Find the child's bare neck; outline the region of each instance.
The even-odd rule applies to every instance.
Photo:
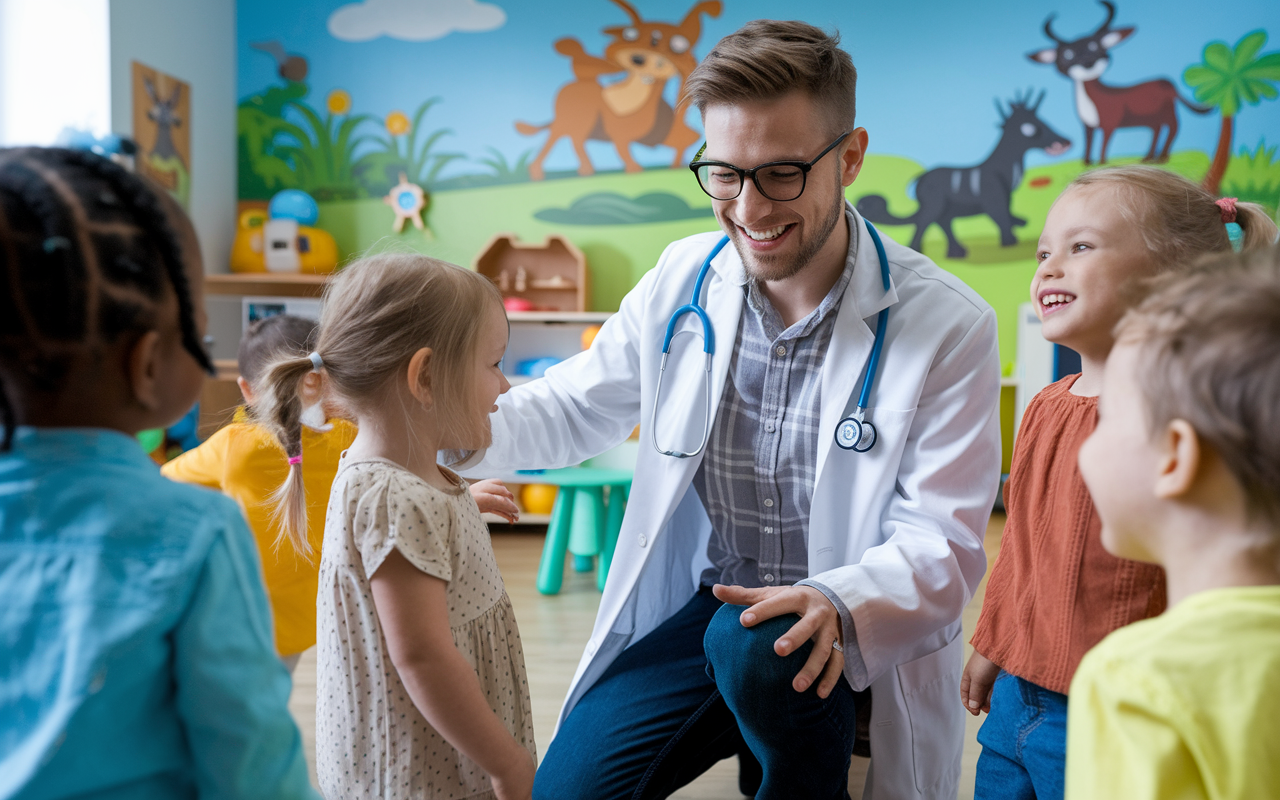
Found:
[[[1255,525],[1239,524],[1210,515],[1188,515],[1177,534],[1169,537],[1160,558],[1166,572],[1168,603],[1171,607],[1192,595],[1209,590],[1236,587],[1280,585],[1280,533],[1263,529]]]
[[[357,414],[358,432],[355,440],[347,452],[349,457],[357,460],[373,458],[385,459],[401,466],[435,487],[447,491],[455,488],[450,479],[442,472],[437,463],[438,438],[429,431],[420,430],[398,415],[369,415]]]
[[[1080,377],[1072,384],[1070,391],[1073,395],[1084,397],[1096,397],[1100,394],[1102,387],[1102,378],[1107,357],[1114,342],[1108,338],[1106,342],[1091,346],[1083,346],[1070,343],[1059,343],[1074,350],[1080,355],[1082,368]]]

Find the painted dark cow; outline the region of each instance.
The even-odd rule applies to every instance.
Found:
[[[1055,46],[1028,54],[1029,59],[1038,63],[1054,65],[1058,72],[1072,80],[1075,88],[1076,111],[1084,127],[1084,164],[1091,164],[1091,146],[1095,130],[1103,131],[1098,163],[1105,164],[1109,140],[1118,128],[1147,127],[1152,130],[1152,141],[1144,161],[1166,162],[1179,126],[1175,103],[1181,102],[1197,114],[1207,114],[1212,108],[1194,104],[1179,94],[1173,83],[1162,78],[1130,86],[1108,86],[1099,80],[1110,64],[1109,51],[1135,33],[1136,27],[1110,28],[1117,8],[1110,1],[1100,0],[1107,11],[1107,19],[1091,34],[1069,42],[1060,38],[1052,31],[1053,14],[1044,23],[1044,33],[1055,42]],[[1159,156],[1157,149],[1162,129],[1168,129]]]
[[[991,153],[981,164],[967,167],[936,167],[917,178],[915,194],[920,207],[910,217],[898,217],[889,212],[885,198],[879,195],[867,195],[857,202],[857,211],[873,223],[894,224],[916,224],[916,230],[910,246],[919,252],[925,230],[934,222],[940,226],[948,239],[947,258],[964,258],[968,252],[951,231],[954,218],[987,214],[999,228],[1003,247],[1018,243],[1012,228],[1026,225],[1026,220],[1013,215],[1010,208],[1011,193],[1021,183],[1025,153],[1032,149],[1043,149],[1052,156],[1067,151],[1071,143],[1038,118],[1037,110],[1044,96],[1043,90],[1032,104],[1029,96],[1011,101],[1007,115],[997,99],[997,109],[1001,115],[1002,136]]]

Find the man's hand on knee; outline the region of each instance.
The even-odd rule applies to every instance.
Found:
[[[817,694],[824,699],[829,696],[841,676],[844,664],[843,653],[834,646],[841,643],[842,633],[841,621],[836,608],[822,592],[810,586],[750,588],[717,584],[713,588],[714,595],[723,602],[750,606],[739,616],[743,627],[751,627],[763,621],[789,613],[797,614],[802,618],[774,643],[774,650],[780,657],[790,655],[807,640],[814,641],[814,647],[804,666],[791,683],[797,692],[804,692],[818,679]]]

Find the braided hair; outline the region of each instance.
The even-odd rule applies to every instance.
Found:
[[[61,390],[75,356],[118,341],[125,334],[147,331],[156,324],[158,311],[170,286],[177,297],[182,344],[200,366],[211,373],[214,368],[197,332],[193,304],[181,246],[160,198],[140,179],[109,160],[87,152],[53,148],[0,149],[0,395],[0,452],[9,450],[16,423],[16,392],[52,393]]]

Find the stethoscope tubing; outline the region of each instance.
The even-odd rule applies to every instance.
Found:
[[[703,285],[713,260],[730,241],[727,235],[721,238],[704,260],[696,278],[690,302],[676,309],[669,321],[665,333],[651,419],[651,436],[654,447],[660,454],[678,458],[694,457],[701,453],[708,443],[712,413],[711,396],[711,371],[715,345],[714,330],[708,314],[700,302]],[[699,447],[691,453],[665,449],[659,444],[657,434],[657,418],[663,379],[676,326],[681,318],[691,312],[700,319],[704,335],[706,402],[703,433]],[[852,395],[835,430],[835,441],[840,448],[865,453],[877,444],[878,436],[875,426],[865,418],[871,391],[877,375],[886,332],[889,310],[887,306],[878,313],[875,337],[855,406]],[[886,251],[877,230],[870,222],[863,220],[877,253],[883,285],[886,292],[892,288]],[[841,430],[857,431],[848,445],[842,440]]]

